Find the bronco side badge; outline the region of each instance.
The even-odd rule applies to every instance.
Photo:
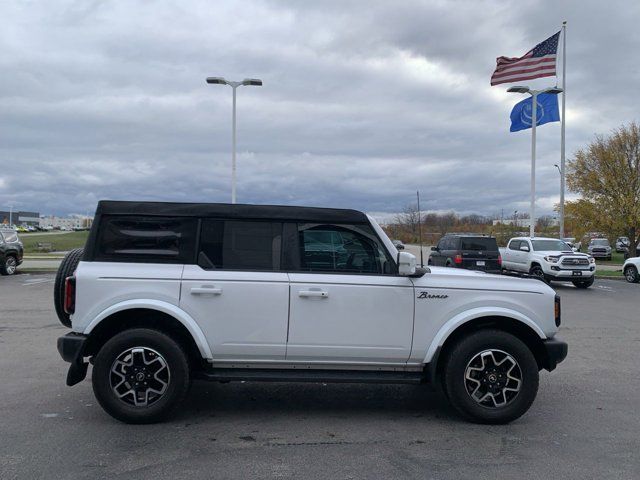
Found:
[[[444,299],[448,298],[448,295],[444,294],[430,294],[426,291],[420,291],[418,297],[416,298],[421,299],[427,298],[430,299]]]

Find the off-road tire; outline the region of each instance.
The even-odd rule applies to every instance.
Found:
[[[159,422],[170,416],[184,400],[189,390],[191,382],[191,374],[187,355],[180,344],[164,333],[157,330],[142,328],[137,328],[124,331],[114,336],[104,344],[95,357],[92,375],[93,391],[102,408],[113,417],[125,423],[138,424],[145,424]],[[166,362],[169,372],[168,385],[166,390],[155,403],[145,406],[134,406],[119,398],[112,387],[112,368],[121,354],[129,349],[138,347],[149,349],[158,353]]]
[[[62,324],[68,327],[71,327],[71,323],[70,316],[64,310],[64,297],[65,279],[68,277],[73,275],[81,259],[83,252],[83,248],[81,248],[72,250],[66,254],[59,267],[55,278],[54,289],[54,304],[57,316]]]
[[[446,395],[454,409],[463,417],[473,422],[488,424],[503,424],[513,421],[526,413],[535,399],[537,393],[539,381],[539,369],[534,356],[529,348],[518,338],[504,331],[489,329],[484,329],[472,333],[458,341],[449,352],[444,360],[444,364],[442,372]],[[494,350],[503,352],[511,356],[517,362],[522,382],[516,396],[503,406],[499,407],[487,407],[474,400],[468,391],[465,375],[468,366],[474,357],[488,350]]]
[[[572,282],[576,288],[582,289],[586,289],[592,286],[595,280],[595,276],[592,276],[590,279],[586,280],[578,281],[574,281]]]

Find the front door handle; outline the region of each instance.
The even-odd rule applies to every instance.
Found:
[[[222,289],[211,286],[204,286],[200,287],[192,287],[189,292],[193,295],[221,295],[222,293]]]
[[[319,290],[300,290],[299,292],[299,296],[302,297],[311,297],[328,298],[328,292]]]

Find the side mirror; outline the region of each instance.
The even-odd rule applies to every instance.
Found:
[[[398,274],[402,276],[410,276],[415,274],[416,270],[416,257],[412,254],[408,252],[398,252],[397,260],[398,270]]]
[[[521,245],[520,248],[521,251],[528,252],[530,251],[529,247],[526,245]]]
[[[432,246],[431,249],[431,251],[439,251],[439,250],[437,246]]]

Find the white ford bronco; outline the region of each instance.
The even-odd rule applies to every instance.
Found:
[[[529,274],[546,281],[572,282],[578,288],[588,288],[594,283],[596,268],[595,258],[587,254],[576,252],[564,241],[559,239],[540,237],[518,237],[510,239],[506,248],[502,250],[502,269],[508,271]]]
[[[567,355],[567,344],[554,338],[560,324],[560,299],[548,285],[537,280],[434,267],[418,268],[413,254],[398,251],[373,218],[355,210],[278,206],[100,201],[85,249],[70,252],[62,263],[56,279],[54,303],[61,322],[73,330],[57,340],[61,357],[70,364],[66,383],[71,386],[83,380],[91,363],[93,392],[102,407],[115,418],[129,423],[148,423],[164,419],[185,398],[192,380],[411,383],[437,385],[460,414],[473,422],[506,423],[526,413],[537,394],[540,369],[553,370]]]

